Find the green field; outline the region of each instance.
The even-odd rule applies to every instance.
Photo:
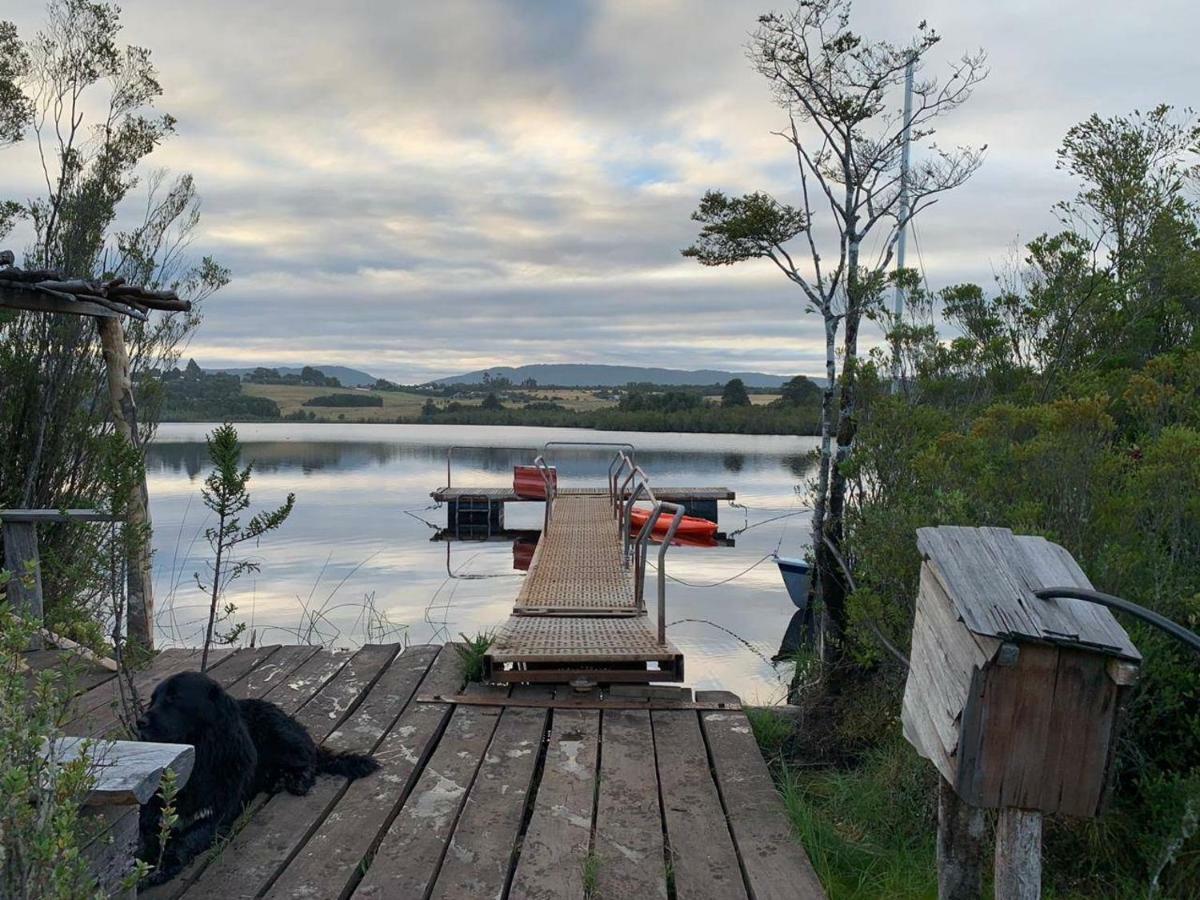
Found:
[[[301,385],[284,385],[243,382],[241,389],[246,395],[270,399],[278,405],[282,416],[286,417],[300,410],[313,413],[320,419],[360,422],[393,421],[398,417],[414,417],[418,415],[425,398],[419,395],[402,392],[364,391],[346,388],[332,388]],[[383,398],[383,407],[304,407],[303,402],[317,396],[327,396],[336,394],[367,394]]]

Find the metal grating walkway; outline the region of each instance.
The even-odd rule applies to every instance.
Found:
[[[634,568],[625,566],[621,528],[604,489],[565,489],[553,499],[552,525],[541,535],[526,578],[514,604],[513,614],[502,628],[484,660],[489,680],[503,682],[561,682],[583,677],[599,682],[682,681],[684,657],[670,641],[660,642],[637,595]]]

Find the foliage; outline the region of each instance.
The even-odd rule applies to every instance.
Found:
[[[228,419],[240,421],[281,418],[278,404],[267,398],[250,396],[242,392],[241,382],[236,375],[201,372],[197,366],[196,374],[188,375],[175,368],[169,369],[157,379],[147,378],[139,381],[137,386],[139,396],[152,386],[157,386],[162,391],[162,418],[168,421],[207,421]]]
[[[722,393],[721,402],[722,407],[731,408],[751,406],[751,401],[743,381],[739,378],[733,378],[725,385]]]
[[[286,521],[294,506],[295,496],[290,492],[284,504],[276,509],[254,514],[246,524],[242,525],[239,515],[250,506],[251,498],[247,490],[252,470],[252,463],[239,468],[241,449],[236,429],[227,423],[215,429],[207,438],[208,453],[215,468],[206,479],[202,494],[204,504],[217,517],[217,524],[205,530],[206,538],[214,554],[205,583],[197,572],[195,577],[198,587],[209,595],[210,607],[200,670],[206,670],[209,650],[213,643],[231,643],[239,637],[245,626],[240,622],[227,634],[214,634],[216,624],[230,618],[237,609],[232,603],[226,603],[218,616],[218,604],[230,584],[247,572],[259,572],[259,565],[251,559],[235,559],[232,554],[235,548],[248,541],[259,541],[262,536],[277,529]]]
[[[302,405],[306,407],[351,407],[362,408],[383,406],[383,397],[367,394],[333,394],[314,397],[304,401]]]
[[[703,225],[697,242],[681,252],[705,265],[729,265],[752,259],[768,259],[802,293],[804,308],[822,316],[825,341],[825,385],[822,391],[819,462],[811,520],[818,589],[830,676],[841,671],[842,635],[847,625],[845,590],[836,560],[843,536],[847,486],[843,472],[856,438],[859,415],[859,331],[863,317],[877,311],[896,243],[904,228],[940,195],[963,184],[980,167],[984,148],[941,149],[930,143],[922,161],[900,176],[906,140],[918,144],[932,136],[935,121],[965,103],[986,74],[984,53],[962,56],[945,82],[921,76],[924,60],[941,38],[923,22],[908,43],[868,40],[850,28],[852,0],[800,0],[790,12],[760,15],[747,50],[752,66],[767,82],[775,100],[787,116],[787,126],[776,133],[790,146],[799,174],[799,203],[794,207],[760,192],[732,198],[710,189],[691,218]],[[904,83],[909,69],[914,74],[912,111],[897,116],[892,96]],[[860,250],[869,237],[881,247],[875,260],[864,260]],[[839,381],[836,345],[838,329],[842,331],[842,368]],[[804,244],[788,249],[803,234]],[[822,247],[834,235],[833,247]]]
[[[878,353],[862,371],[862,430],[843,471],[850,485],[846,549],[859,589],[849,598],[850,648],[860,681],[898,705],[904,674],[889,665],[872,628],[903,647],[911,634],[914,587],[920,560],[914,530],[936,524],[993,525],[1045,536],[1068,548],[1098,589],[1122,596],[1194,629],[1200,624],[1200,352],[1194,322],[1182,324],[1200,292],[1199,212],[1182,201],[1195,169],[1181,163],[1195,139],[1194,127],[1173,125],[1164,106],[1148,116],[1090,118],[1067,134],[1059,160],[1083,181],[1075,199],[1058,207],[1073,230],[1031,240],[1022,265],[1008,274],[992,297],[975,285],[958,285],[930,298],[917,289],[906,321],[892,323],[890,352]],[[1194,896],[1200,889],[1200,702],[1200,672],[1190,651],[1147,625],[1124,621],[1144,659],[1117,745],[1113,795],[1108,812],[1096,821],[1048,821],[1045,870],[1052,890],[1086,896]],[[900,353],[905,389],[892,395],[885,377]],[[930,311],[939,301],[954,332],[941,339]],[[843,698],[838,718],[851,719],[861,699]],[[873,741],[885,743],[896,737],[892,728]]]
[[[81,852],[94,830],[80,814],[82,803],[94,783],[93,754],[87,750],[72,761],[55,760],[46,750],[48,743],[58,737],[71,695],[68,677],[53,667],[40,672],[27,684],[21,658],[32,634],[31,626],[17,618],[9,607],[0,604],[0,896],[14,900],[71,899],[83,897],[101,897]]]
[[[20,119],[32,140],[3,150],[10,155],[22,151],[41,161],[45,177],[44,195],[18,204],[0,204],[4,211],[15,208],[32,223],[35,238],[24,261],[27,266],[55,267],[74,277],[120,276],[151,288],[172,288],[195,303],[227,282],[229,273],[209,258],[190,263],[186,250],[199,221],[199,202],[190,175],[168,182],[163,172],[140,173],[147,156],[172,132],[174,120],[153,110],[161,90],[147,49],[119,46],[121,26],[116,6],[79,0],[51,0],[43,30],[19,45],[12,26],[0,22],[0,91],[6,98],[15,84],[32,116]],[[103,441],[111,429],[105,371],[91,318],[0,311],[0,447],[0,507],[53,509],[94,506],[102,494]],[[106,558],[104,531],[58,524],[40,530],[48,617],[58,621],[83,622],[101,598],[94,560]],[[143,376],[171,365],[199,318],[199,313],[154,314],[147,323],[131,321],[125,327],[133,378],[139,385],[139,440],[148,440],[158,420],[161,395]],[[114,230],[118,213],[139,185],[144,187],[145,203],[129,230]],[[15,107],[1,103],[5,116]],[[7,230],[0,211],[0,234]]]
[[[484,658],[495,640],[494,632],[478,632],[473,638],[461,633],[463,643],[453,645],[458,653],[464,681],[468,683],[482,682],[484,674]]]
[[[490,412],[498,411],[504,408],[502,403],[494,392],[489,392],[481,403],[481,409]]]
[[[873,751],[852,771],[825,770],[811,771],[774,759],[772,770],[794,828],[831,900],[873,900],[877,898],[927,898],[937,896],[934,831],[936,827],[935,781],[932,768],[906,744],[893,737]]]

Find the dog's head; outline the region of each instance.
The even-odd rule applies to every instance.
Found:
[[[184,672],[172,676],[157,686],[153,692],[150,705],[137,722],[139,738],[144,741],[194,744],[220,726],[230,721],[231,714],[236,717],[234,702],[218,683],[198,672]]]

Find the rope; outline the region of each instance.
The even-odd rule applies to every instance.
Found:
[[[775,553],[769,553],[764,556],[747,568],[736,574],[720,581],[712,583],[702,584],[685,581],[669,574],[666,574],[666,578],[682,585],[695,588],[709,588],[722,586],[731,582],[743,576],[759,566],[764,562],[774,557]],[[657,569],[655,563],[647,561],[651,567]]]
[[[705,624],[724,632],[732,637],[752,653],[757,656],[774,669],[776,664],[767,657],[752,644],[744,638],[727,628],[716,623],[706,619],[684,618],[668,623],[666,627],[671,627],[678,624],[687,623],[694,623]]]

